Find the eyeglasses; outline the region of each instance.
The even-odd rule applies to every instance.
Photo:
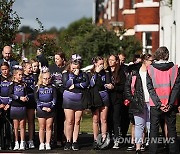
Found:
[[[50,80],[52,78],[42,78],[45,80]]]

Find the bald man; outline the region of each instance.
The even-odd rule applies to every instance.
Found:
[[[2,53],[2,57],[4,58],[0,59],[0,66],[3,62],[7,62],[10,66],[10,67],[12,71],[12,67],[15,65],[18,65],[18,62],[12,59],[12,50],[11,46],[5,46],[3,49]]]

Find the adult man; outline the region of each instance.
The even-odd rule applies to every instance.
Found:
[[[18,62],[13,59],[12,56],[12,48],[10,46],[6,46],[3,48],[2,55],[3,59],[0,59],[0,66],[3,62],[7,62],[9,64],[11,71],[14,65],[18,65]]]
[[[156,50],[154,57],[156,61],[148,68],[147,81],[147,86],[150,96],[149,105],[150,103],[150,146],[149,148],[150,154],[156,154],[157,152],[158,143],[161,142],[166,142],[163,140],[158,138],[159,126],[161,116],[164,116],[165,119],[167,124],[168,134],[169,149],[169,153],[174,154],[178,154],[179,152],[177,145],[176,126],[176,114],[175,110],[172,106],[176,105],[175,104],[175,103],[171,104],[167,103],[169,102],[169,97],[177,75],[178,71],[178,66],[173,64],[172,62],[168,62],[169,56],[169,52],[167,48],[165,47],[161,47]]]

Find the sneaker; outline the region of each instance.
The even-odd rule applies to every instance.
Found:
[[[28,141],[28,148],[31,149],[35,148],[33,141]]]
[[[70,142],[66,142],[65,147],[64,145],[64,150],[71,150],[71,143]]]
[[[19,150],[25,150],[25,141],[21,141]]]
[[[46,150],[51,150],[50,144],[48,143],[45,144]]]
[[[96,150],[98,149],[98,144],[96,140],[94,140],[93,145],[93,149]]]
[[[119,149],[119,142],[117,137],[114,141],[114,144],[113,149]]]
[[[136,154],[142,154],[141,150],[139,148],[137,151],[136,149]]]
[[[72,145],[72,150],[76,151],[79,150],[79,146],[77,142],[74,142]]]
[[[146,147],[145,148],[145,144],[142,144],[140,149],[143,153],[144,152]]]
[[[45,150],[45,144],[44,143],[40,143],[39,148],[39,150]]]
[[[13,150],[19,150],[19,144],[17,140],[15,143],[15,146]]]
[[[127,149],[127,151],[134,151],[136,149],[136,145],[135,144],[131,144]]]

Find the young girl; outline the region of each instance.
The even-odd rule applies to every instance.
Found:
[[[2,132],[0,139],[0,145],[2,149],[12,149],[12,144],[11,146],[12,140],[11,132],[12,130],[12,126],[10,118],[9,111],[11,101],[8,95],[9,93],[9,88],[10,84],[12,84],[11,80],[10,69],[9,64],[7,62],[3,62],[1,65],[0,70],[1,68],[0,85],[0,105],[1,111],[0,115],[1,119],[0,133]]]
[[[12,100],[11,104],[10,115],[11,119],[13,119],[14,128],[15,140],[15,145],[14,150],[19,150],[17,149],[24,150],[25,150],[25,133],[26,115],[26,104],[28,100],[27,94],[26,85],[22,80],[23,75],[23,71],[21,66],[15,66],[13,72],[13,82],[10,86],[9,95]],[[18,136],[18,127],[20,127],[20,134],[21,142],[19,147]]]
[[[99,130],[101,130],[102,138],[102,142],[104,142],[107,136],[107,115],[109,103],[109,96],[107,90],[113,88],[113,86],[110,82],[110,76],[109,71],[105,70],[104,67],[104,58],[102,57],[96,57],[92,60],[94,66],[89,74],[90,82],[90,90],[92,98],[92,109],[91,107],[93,118],[93,125],[94,143],[94,149],[98,149],[97,136],[98,138]],[[99,127],[99,122],[101,122],[101,124]],[[102,127],[101,128],[101,129],[98,128]]]
[[[46,150],[51,150],[50,142],[51,138],[52,127],[54,115],[55,115],[55,106],[57,97],[56,92],[56,90],[54,86],[52,86],[51,81],[50,83],[51,79],[50,73],[47,67],[42,67],[41,74],[40,72],[39,80],[35,89],[35,98],[37,105],[37,115],[39,123],[39,137],[40,141],[39,150],[45,150],[46,147]],[[46,133],[46,142],[44,145],[45,131]]]
[[[79,150],[79,147],[77,141],[79,133],[80,126],[80,122],[82,115],[83,110],[82,93],[84,89],[88,87],[89,83],[88,76],[84,73],[80,71],[81,64],[81,60],[82,61],[80,56],[76,54],[75,54],[73,55],[72,55],[70,63],[66,70],[63,73],[63,85],[65,89],[64,93],[63,94],[63,106],[65,114],[65,130],[66,140],[67,140],[65,145],[64,150],[70,150],[72,147],[72,150]],[[71,141],[73,141],[72,145],[71,146]]]
[[[33,59],[31,60],[32,68],[33,76],[35,80],[36,85],[37,84],[40,71],[39,68],[39,62],[37,60]]]
[[[29,99],[27,103],[25,104],[27,104],[26,109],[27,107],[27,112],[28,128],[28,132],[29,136],[28,147],[30,149],[35,148],[33,141],[33,137],[35,125],[34,118],[35,120],[35,114],[36,104],[34,98],[34,94],[35,80],[32,74],[32,66],[30,62],[29,61],[25,61],[23,64],[24,73],[23,77],[23,81],[26,83],[27,87],[27,94]]]

